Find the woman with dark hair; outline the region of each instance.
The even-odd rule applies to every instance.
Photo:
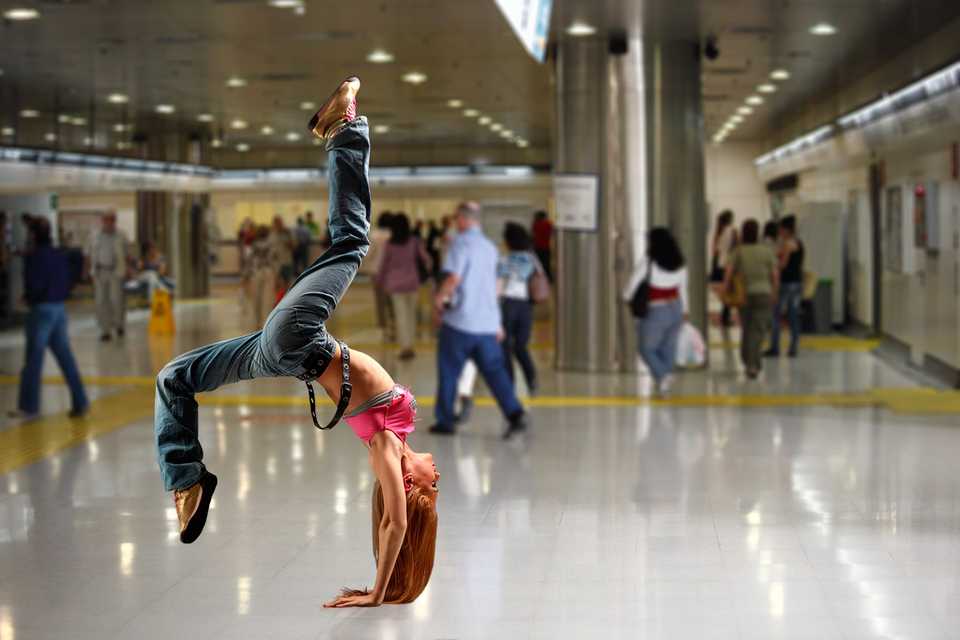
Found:
[[[513,358],[517,359],[523,372],[527,387],[531,394],[535,394],[537,389],[537,371],[528,348],[533,322],[533,304],[530,287],[531,280],[536,273],[545,273],[544,268],[534,254],[530,251],[531,243],[530,236],[524,227],[515,223],[506,223],[503,237],[509,252],[499,260],[497,267],[498,289],[500,295],[504,336],[502,344],[507,370],[512,381],[514,379]]]
[[[739,241],[736,229],[734,225],[734,213],[729,209],[721,212],[717,217],[716,225],[711,244],[711,269],[710,280],[718,297],[720,293],[719,288],[723,283],[726,270],[731,255]],[[721,326],[725,329],[731,326],[732,322],[730,307],[723,303],[721,298],[722,309],[721,314]]]
[[[637,266],[631,279],[623,293],[625,300],[632,300],[642,285],[646,285],[648,298],[645,316],[637,318],[638,351],[655,379],[655,394],[662,396],[669,392],[672,382],[672,373],[675,365],[678,337],[688,313],[688,276],[683,255],[674,237],[666,227],[655,227],[649,232],[646,255]]]
[[[390,240],[384,247],[381,261],[376,278],[379,287],[389,295],[395,318],[398,340],[401,350],[399,357],[403,360],[415,358],[414,344],[417,326],[417,305],[420,283],[418,260],[422,260],[429,270],[430,258],[423,246],[421,240],[412,233],[409,218],[402,212],[392,217],[392,234]]]
[[[779,284],[779,273],[776,256],[766,243],[758,243],[759,225],[755,219],[748,219],[742,225],[742,243],[734,252],[725,273],[724,288],[729,290],[734,278],[741,278],[746,296],[745,304],[740,311],[742,323],[741,350],[741,357],[748,379],[756,379],[762,367],[762,345],[770,328],[771,312]]]
[[[779,223],[774,220],[769,220],[764,224],[763,231],[763,242],[773,250],[775,250],[778,243],[779,233]]]
[[[350,607],[412,602],[425,589],[433,569],[438,520],[436,509],[439,476],[430,454],[414,452],[406,440],[415,430],[416,400],[410,391],[398,385],[376,360],[336,339],[327,331],[327,323],[355,276],[367,250],[371,203],[368,173],[370,145],[368,119],[356,114],[356,95],[360,87],[359,79],[352,77],[343,82],[307,126],[324,143],[328,152],[330,248],[296,279],[260,331],[200,347],[176,358],[161,370],[156,380],[155,433],[158,457],[165,488],[172,491],[182,543],[192,543],[202,534],[218,480],[205,466],[199,436],[199,411],[195,396],[238,381],[272,377],[294,377],[306,383],[314,422],[319,429],[334,428],[343,417],[364,447],[374,479],[372,531],[377,576],[370,589],[344,590],[325,607]],[[337,408],[332,420],[324,428],[317,419],[312,381],[319,383]]]

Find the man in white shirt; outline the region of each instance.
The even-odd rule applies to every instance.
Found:
[[[88,251],[90,266],[90,273],[94,286],[97,319],[101,330],[101,341],[110,341],[114,329],[119,337],[123,337],[125,330],[125,302],[123,286],[127,271],[126,238],[116,227],[116,215],[112,213],[102,216],[102,228],[92,235]]]

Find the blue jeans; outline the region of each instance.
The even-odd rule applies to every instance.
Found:
[[[790,353],[796,353],[800,334],[800,309],[802,298],[802,283],[783,283],[780,287],[778,300],[773,312],[773,324],[771,334],[771,344],[770,351],[774,354],[779,353],[780,347],[781,316],[786,313],[790,330]]]
[[[27,317],[25,326],[26,340],[26,356],[20,379],[18,405],[19,410],[27,414],[38,414],[39,410],[42,371],[46,347],[50,348],[61,369],[70,390],[73,410],[80,412],[86,409],[89,404],[69,342],[65,305],[61,303],[40,303],[32,306]]]
[[[502,344],[507,371],[512,381],[514,379],[512,358],[515,356],[520,365],[529,389],[535,389],[537,385],[537,372],[528,347],[533,325],[533,305],[530,301],[505,298],[501,303],[502,319],[505,337]]]
[[[501,347],[494,334],[473,334],[460,331],[444,324],[440,330],[437,355],[439,381],[435,413],[437,425],[444,428],[452,428],[454,421],[454,403],[457,392],[457,383],[467,359],[473,359],[506,418],[513,418],[522,413],[523,409],[516,396],[512,382],[508,374]]]
[[[666,303],[649,305],[646,317],[637,319],[637,332],[638,348],[641,356],[657,383],[671,373],[675,366],[678,337],[683,324],[683,307],[679,300]]]
[[[319,377],[336,353],[336,340],[326,331],[325,324],[352,281],[369,247],[368,237],[371,203],[368,176],[370,146],[367,120],[359,116],[328,142],[329,214],[330,248],[299,276],[267,319],[263,329],[248,335],[222,341],[190,351],[167,364],[157,376],[155,410],[155,433],[160,469],[166,490],[184,489],[196,483],[204,472],[203,453],[198,436],[198,407],[194,393],[211,391],[229,383],[265,377],[294,376],[302,379]]]

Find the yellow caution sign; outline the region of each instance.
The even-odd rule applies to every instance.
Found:
[[[175,323],[173,315],[172,302],[172,297],[170,293],[162,288],[154,288],[153,297],[151,303],[151,310],[148,328],[148,333],[152,335],[175,335]]]

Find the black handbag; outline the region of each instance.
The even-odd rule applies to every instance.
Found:
[[[630,309],[635,318],[645,318],[648,312],[649,300],[649,280],[650,272],[648,268],[647,274],[637,287],[630,301]]]

